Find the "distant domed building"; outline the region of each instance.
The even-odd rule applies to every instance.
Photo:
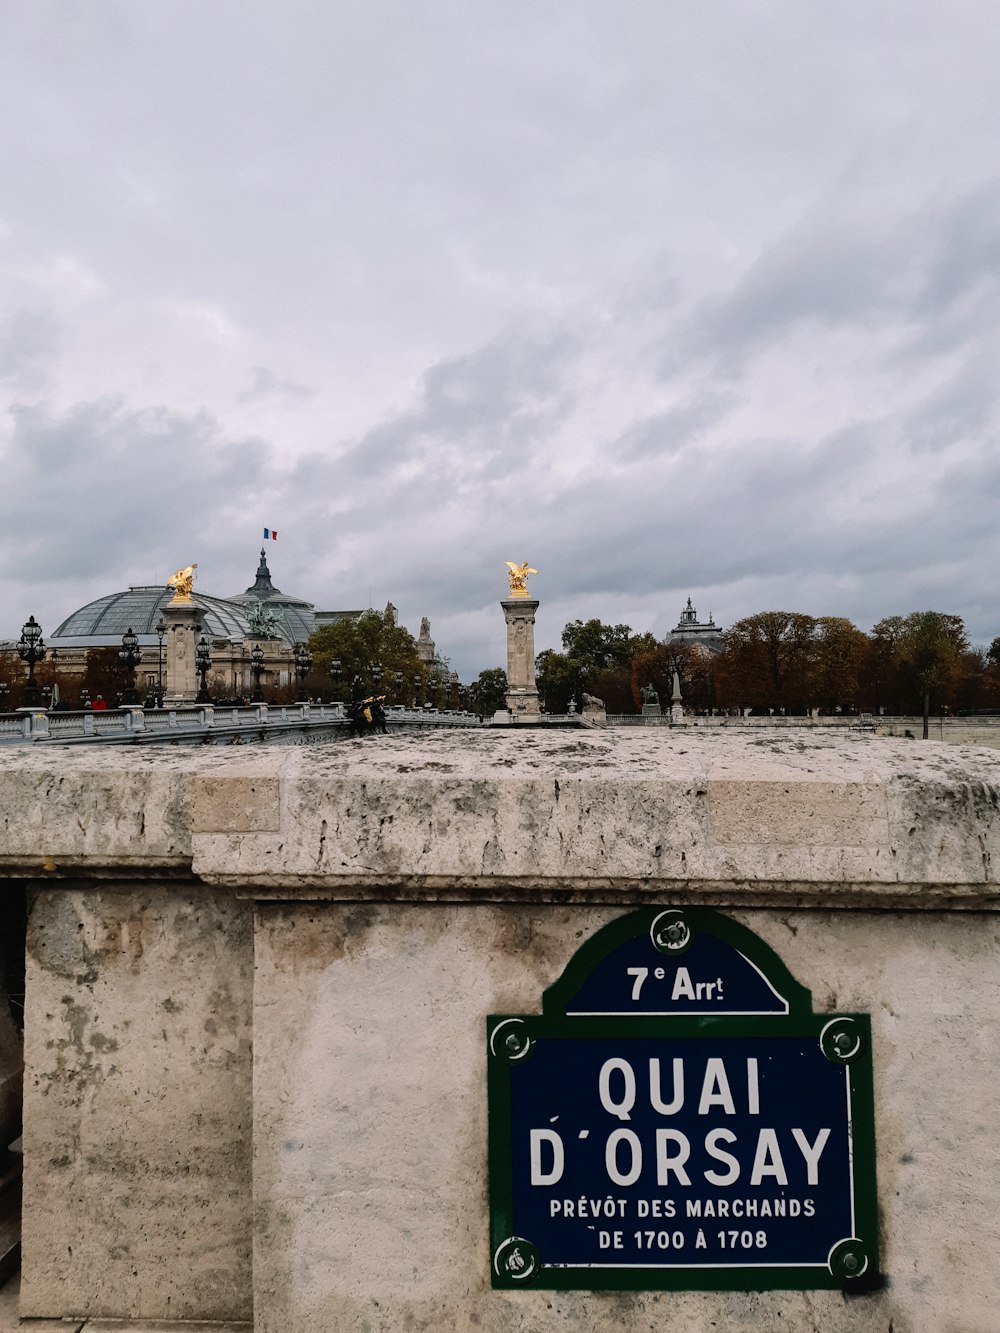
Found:
[[[690,597],[688,597],[686,606],[682,612],[678,623],[665,638],[666,644],[687,644],[697,646],[714,655],[722,651],[723,645],[723,632],[715,623],[710,614],[708,622],[700,622]]]
[[[199,634],[205,638],[211,657],[209,684],[216,695],[239,697],[249,694],[254,685],[250,654],[258,643],[266,654],[261,685],[265,692],[291,685],[295,679],[294,648],[323,626],[360,618],[364,611],[317,611],[312,602],[284,593],[273,584],[263,547],[254,582],[243,592],[225,598],[193,589],[192,606],[198,610]],[[142,585],[102,596],[71,613],[46,640],[50,661],[70,676],[83,676],[87,666],[87,653],[95,649],[120,649],[123,635],[130,630],[136,635],[142,656],[135,678],[140,695],[163,692],[166,682],[168,605],[174,600],[174,587]],[[398,624],[396,609],[390,601],[385,611]]]

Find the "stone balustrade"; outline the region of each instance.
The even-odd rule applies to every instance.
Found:
[[[158,741],[219,744],[295,736],[317,740],[349,729],[350,721],[343,704],[317,704],[269,705],[262,703],[244,707],[225,707],[208,704],[158,710],[130,706],[102,711],[85,710],[61,712],[27,708],[15,714],[0,715],[0,744],[21,741],[79,743],[99,740],[132,743]],[[389,728],[472,727],[480,725],[478,717],[468,712],[418,708],[394,707],[386,710],[386,721]]]

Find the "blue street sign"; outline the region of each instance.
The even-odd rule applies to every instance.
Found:
[[[867,1015],[812,1015],[810,997],[763,942],[736,923],[706,909],[641,911],[615,922],[586,943],[545,996],[542,1016],[493,1016],[488,1021],[493,1282],[497,1286],[756,1289],[870,1284],[878,1274],[870,1033]]]

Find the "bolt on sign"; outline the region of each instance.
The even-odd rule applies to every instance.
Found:
[[[543,997],[542,1015],[495,1015],[487,1019],[492,1285],[560,1289],[864,1289],[877,1284],[878,1264],[871,1028],[868,1014],[813,1014],[810,992],[796,982],[775,952],[747,928],[713,910],[643,909],[614,921],[585,943]]]

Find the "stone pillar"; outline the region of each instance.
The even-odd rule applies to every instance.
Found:
[[[195,657],[196,647],[202,627],[203,609],[194,602],[176,603],[170,602],[164,609],[163,614],[169,629],[165,638],[165,702],[168,706],[194,702],[197,696],[199,686]]]
[[[539,698],[535,683],[533,630],[538,601],[523,597],[501,600],[507,626],[507,667],[508,689],[506,700],[508,708],[515,717],[535,717],[539,715]]]
[[[685,721],[679,674],[675,669],[673,673],[673,686],[671,707],[670,712],[672,725],[684,725]]]

